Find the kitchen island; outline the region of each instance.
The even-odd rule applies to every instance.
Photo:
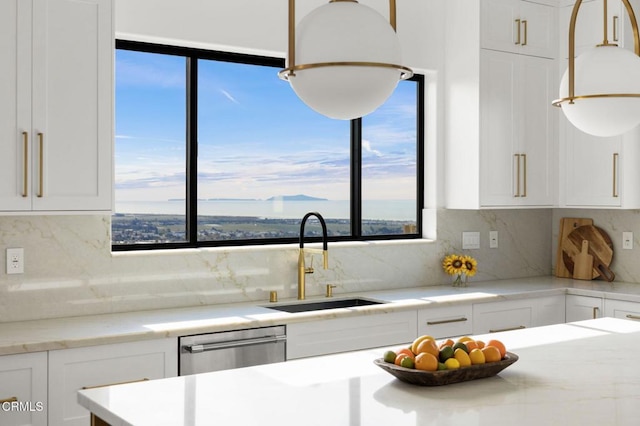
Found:
[[[640,365],[637,361],[640,350],[640,323],[610,318],[592,320],[490,334],[505,343],[508,349],[519,356],[519,361],[494,377],[445,386],[421,387],[401,382],[373,364],[373,360],[382,356],[385,348],[332,355],[253,367],[106,387],[80,391],[78,397],[80,404],[110,425],[159,426],[249,424],[272,425],[513,425],[637,425],[640,414]],[[473,336],[486,341],[490,336]]]

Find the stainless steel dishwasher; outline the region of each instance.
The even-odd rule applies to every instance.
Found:
[[[285,326],[274,326],[270,327],[255,328],[179,337],[180,356],[179,363],[179,375],[187,375],[250,366],[285,361],[286,337]]]

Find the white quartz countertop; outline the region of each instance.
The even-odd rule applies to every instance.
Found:
[[[271,309],[268,301],[216,305],[109,314],[41,320],[0,323],[0,355],[42,351],[188,335],[245,328],[287,324],[305,321],[380,313],[466,303],[472,303],[569,293],[640,302],[640,284],[610,283],[602,281],[582,281],[549,277],[537,277],[474,283],[465,288],[454,288],[450,286],[437,286],[345,294],[335,294],[335,298],[359,296],[389,302],[381,305],[325,310],[292,314]],[[297,302],[294,300],[281,300],[278,304]],[[306,300],[326,300],[323,296]]]
[[[275,425],[463,425],[637,425],[640,412],[640,364],[636,361],[640,348],[640,323],[626,320],[604,318],[592,320],[491,334],[506,344],[508,350],[520,356],[518,361],[493,377],[444,386],[424,387],[403,383],[373,364],[373,360],[382,356],[384,348],[311,358],[274,364],[80,391],[78,397],[80,404],[111,425],[158,426],[248,424]],[[475,336],[487,340],[489,336]]]

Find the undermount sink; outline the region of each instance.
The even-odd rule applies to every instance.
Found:
[[[349,298],[347,299],[341,299],[312,302],[302,302],[283,305],[266,306],[267,308],[291,313],[295,313],[330,309],[355,307],[373,305],[382,304],[386,303],[362,298]]]

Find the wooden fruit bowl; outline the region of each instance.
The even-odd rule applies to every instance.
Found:
[[[469,366],[454,370],[425,371],[402,367],[386,362],[381,358],[374,360],[374,364],[393,375],[400,380],[407,383],[423,386],[438,386],[462,382],[494,376],[509,366],[517,361],[519,357],[515,353],[507,352],[501,361]]]

